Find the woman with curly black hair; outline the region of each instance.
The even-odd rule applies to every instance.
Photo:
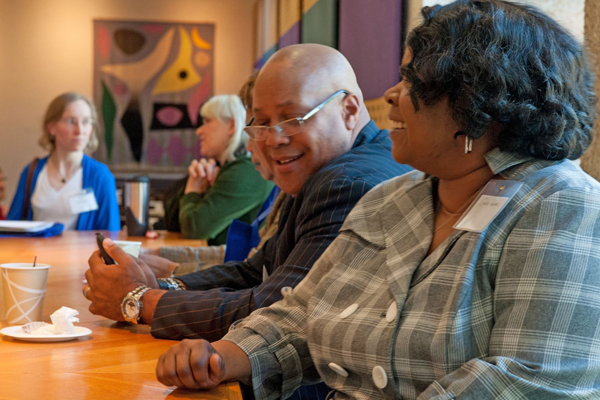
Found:
[[[364,196],[347,218],[338,237],[316,263],[305,279],[279,302],[251,314],[219,342],[183,341],[160,358],[156,376],[165,384],[193,387],[210,387],[227,378],[253,382],[256,398],[286,398],[298,385],[312,382],[316,374],[335,391],[335,399],[530,399],[599,398],[600,387],[600,184],[568,159],[578,158],[590,143],[595,112],[594,82],[579,44],[552,19],[532,8],[499,0],[461,0],[443,7],[424,8],[424,22],[409,35],[401,69],[402,81],[385,94],[395,126],[390,132],[395,160],[420,169],[379,185]]]

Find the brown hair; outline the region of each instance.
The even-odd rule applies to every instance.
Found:
[[[253,97],[253,92],[256,79],[259,71],[255,71],[247,80],[244,84],[240,90],[239,94],[240,100],[241,98],[243,104],[246,109],[252,109],[253,100],[252,95]]]
[[[42,131],[42,135],[38,142],[42,148],[49,151],[53,151],[55,147],[54,141],[48,129],[48,124],[59,121],[68,105],[76,101],[81,100],[85,101],[90,108],[92,120],[92,133],[85,149],[86,153],[94,152],[97,148],[99,143],[97,135],[99,128],[97,121],[97,113],[94,104],[88,97],[76,92],[68,92],[60,95],[51,101],[47,109],[43,120]]]

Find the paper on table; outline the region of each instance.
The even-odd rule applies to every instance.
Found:
[[[0,232],[38,232],[49,228],[53,226],[55,222],[39,221],[0,221]]]
[[[75,310],[64,306],[53,313],[50,317],[52,321],[52,324],[37,321],[26,324],[21,327],[23,331],[32,335],[47,335],[70,334],[75,334],[75,329],[73,323],[80,321],[76,317],[79,312]]]
[[[73,334],[74,332],[74,322],[79,322],[79,319],[75,317],[78,315],[78,311],[64,306],[58,310],[53,313],[50,317],[54,326],[54,334],[60,334],[64,333]]]

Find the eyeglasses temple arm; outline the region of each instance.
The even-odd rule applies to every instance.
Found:
[[[325,101],[318,105],[312,110],[303,117],[302,120],[305,121],[311,117],[319,111],[328,103],[332,100],[338,95],[342,93],[346,94],[347,96],[348,92],[348,91],[342,89],[338,91],[332,95],[327,99]]]

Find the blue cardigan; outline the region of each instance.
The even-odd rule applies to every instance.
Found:
[[[117,201],[115,180],[107,166],[85,155],[82,160],[83,178],[82,188],[92,188],[94,192],[99,207],[98,210],[80,213],[76,227],[76,230],[105,230],[116,231],[120,230],[120,222],[119,207]],[[9,211],[7,216],[7,220],[20,220],[22,216],[25,194],[27,176],[29,165],[21,173],[18,187]],[[39,173],[47,162],[48,156],[38,162],[32,181],[31,194],[33,194]],[[32,209],[30,208],[27,216],[27,220],[32,220]]]

